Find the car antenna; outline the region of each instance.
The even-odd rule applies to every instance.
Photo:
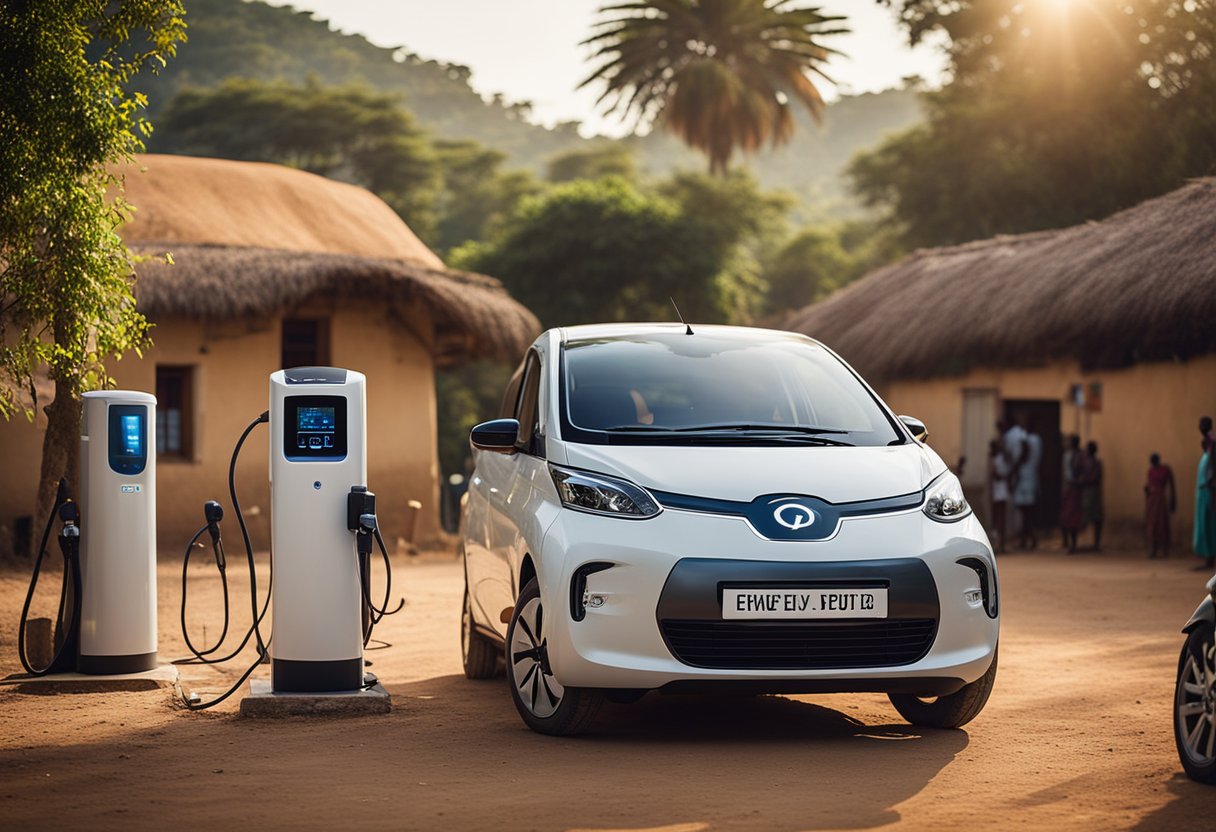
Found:
[[[669,298],[675,310],[680,321],[686,328],[686,335],[694,335],[692,327],[684,319],[673,297],[669,296]]]

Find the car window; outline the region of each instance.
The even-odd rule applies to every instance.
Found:
[[[538,354],[532,350],[526,359],[522,383],[515,418],[521,423],[516,446],[528,453],[536,453],[536,447],[539,436],[539,413],[538,402],[541,373],[541,365]]]
[[[726,441],[720,434],[729,431],[741,441],[784,432],[841,444],[884,445],[903,439],[884,409],[850,369],[821,345],[794,336],[758,335],[754,338],[700,334],[648,334],[567,343],[563,351],[562,436],[572,441],[611,442],[615,444],[696,444],[698,433],[715,433],[712,442]]]
[[[522,379],[526,362],[526,358],[516,369],[512,375],[505,389],[499,412],[499,418],[514,418],[517,410]]]

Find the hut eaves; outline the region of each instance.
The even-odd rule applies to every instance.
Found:
[[[1142,361],[1184,359],[1216,352],[1216,178],[1206,178],[1097,222],[1056,230],[994,238],[951,247],[917,251],[896,264],[879,269],[821,302],[789,314],[780,324],[827,343],[866,376],[877,381],[955,375],[980,366],[1034,366],[1069,358],[1090,369],[1119,367]]]

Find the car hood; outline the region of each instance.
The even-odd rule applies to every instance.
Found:
[[[920,491],[946,468],[939,456],[929,448],[916,444],[876,447],[797,446],[793,447],[606,446],[563,443],[566,463],[574,467],[623,477],[649,489],[715,499],[748,502],[759,496],[773,494],[793,494],[817,497],[828,502],[839,503],[888,498]]]

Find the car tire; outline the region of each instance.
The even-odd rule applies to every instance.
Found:
[[[498,645],[475,629],[471,609],[471,601],[466,577],[462,612],[461,633],[462,663],[465,675],[467,679],[489,679],[497,673],[499,659],[502,652]]]
[[[512,699],[524,722],[533,730],[543,734],[571,737],[584,731],[604,702],[604,693],[598,690],[563,686],[554,679],[548,664],[545,615],[536,578],[532,578],[524,587],[515,605],[508,628],[506,643],[506,676]]]
[[[905,720],[916,726],[939,728],[959,728],[974,719],[983,709],[993,688],[998,666],[997,656],[995,652],[990,667],[981,678],[965,686],[953,694],[927,699],[911,694],[895,693],[887,694],[890,702]]]
[[[1216,785],[1216,637],[1212,623],[1204,621],[1189,633],[1180,655],[1174,702],[1174,733],[1178,755],[1188,777],[1198,782]]]

